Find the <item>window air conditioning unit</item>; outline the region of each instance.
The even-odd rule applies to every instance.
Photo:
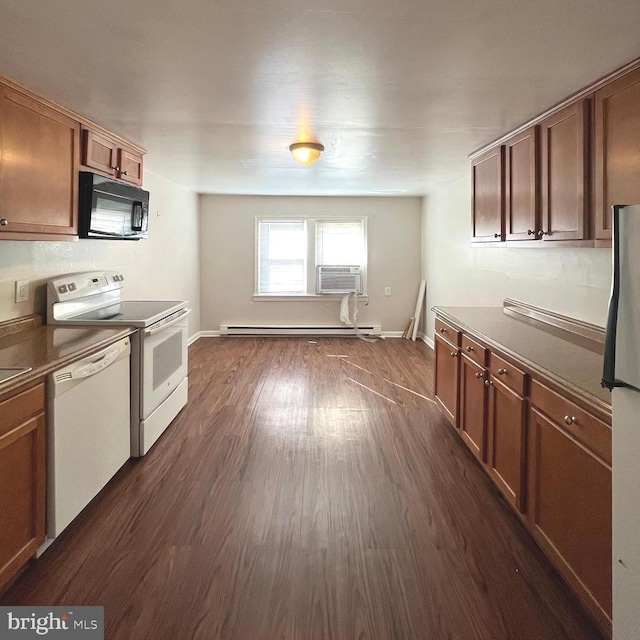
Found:
[[[362,293],[362,272],[360,266],[317,266],[316,291],[317,294],[333,294]]]

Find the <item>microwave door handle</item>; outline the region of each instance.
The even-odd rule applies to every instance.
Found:
[[[145,330],[145,336],[151,336],[156,334],[172,326],[177,323],[185,317],[190,314],[192,308],[186,308],[178,315],[171,320],[165,323],[161,323],[160,326],[153,326]]]

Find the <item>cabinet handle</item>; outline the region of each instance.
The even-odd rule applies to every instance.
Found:
[[[492,381],[488,380],[485,380],[484,384],[488,387],[492,385],[493,384]]]
[[[500,234],[496,233],[494,233],[494,238],[499,238],[500,236]]]
[[[479,379],[483,378],[483,374],[478,372],[476,372],[475,375],[476,378]]]
[[[117,166],[116,166],[109,167],[112,169],[110,170],[117,171],[120,169]]]
[[[474,349],[474,347],[472,346],[467,346],[466,348],[467,352],[472,352]]]
[[[121,175],[124,176],[128,175],[127,171],[125,170],[126,171],[121,171]]]
[[[455,351],[450,353],[450,356],[454,358],[457,357],[457,351],[456,353]]]
[[[564,421],[567,425],[571,425],[575,423],[577,423],[577,418],[574,416],[570,416],[568,415],[564,417]]]
[[[7,226],[9,223],[7,219],[3,218],[1,219],[0,220],[0,226]]]
[[[446,331],[446,328],[440,328],[440,332],[443,333],[447,332]]]
[[[528,235],[535,235],[535,231],[530,229],[527,232]]]
[[[505,375],[507,373],[507,369],[503,368],[499,368],[501,369],[498,369],[498,374],[501,375]]]

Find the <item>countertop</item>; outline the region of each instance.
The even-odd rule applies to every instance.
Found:
[[[433,307],[436,315],[477,337],[487,345],[522,363],[533,373],[538,373],[568,390],[579,400],[593,408],[598,409],[610,418],[611,410],[611,393],[600,385],[603,363],[602,345],[591,344],[585,339],[581,344],[557,334],[563,333],[543,323],[505,314],[502,307]]]
[[[31,367],[32,370],[0,384],[0,396],[42,377],[55,370],[119,340],[135,332],[135,328],[67,327],[43,325],[0,337],[0,367]]]

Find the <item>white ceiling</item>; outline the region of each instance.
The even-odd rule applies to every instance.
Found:
[[[157,173],[201,192],[250,194],[371,194],[420,195],[465,171],[468,153],[606,73],[640,55],[640,2],[636,0],[189,0],[0,0],[0,72],[148,148],[147,167]],[[323,143],[327,149],[317,163],[305,169],[291,158],[287,146],[305,134]]]

